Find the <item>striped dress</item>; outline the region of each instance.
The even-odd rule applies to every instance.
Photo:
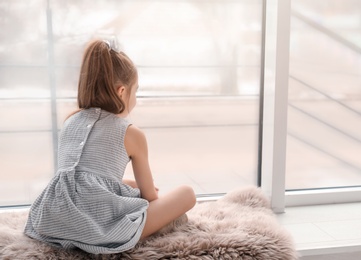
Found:
[[[149,203],[140,197],[140,191],[122,183],[124,172],[129,159],[123,143],[126,130],[129,125],[128,121],[100,108],[90,108],[79,112],[69,118],[65,123],[60,135],[59,144],[59,160],[58,171],[46,188],[35,201],[31,207],[24,233],[35,239],[49,243],[53,245],[67,249],[78,248],[93,254],[104,254],[121,252],[133,248],[139,240],[145,223],[146,214]]]

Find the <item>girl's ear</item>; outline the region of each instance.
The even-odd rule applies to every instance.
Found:
[[[120,85],[118,86],[117,87],[117,92],[120,97],[121,97],[124,91],[125,91],[125,87],[121,85]]]

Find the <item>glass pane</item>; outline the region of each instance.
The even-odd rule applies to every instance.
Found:
[[[145,130],[149,144],[151,166],[156,183],[164,192],[182,183],[190,184],[198,194],[223,192],[245,184],[256,184],[257,146],[258,131],[257,120],[258,108],[254,101],[237,98],[213,98],[202,98],[182,99],[168,98],[163,100],[155,99],[142,99],[138,101],[138,105],[130,116],[131,121]],[[132,176],[131,167],[127,173],[128,178]]]
[[[152,171],[160,189],[164,191],[182,183],[190,184],[200,193],[225,192],[230,189],[245,184],[255,184],[257,167],[257,144],[261,40],[261,1],[150,1],[136,1],[132,2],[108,1],[105,5],[100,1],[90,8],[86,2],[52,1],[53,17],[53,27],[55,38],[60,40],[54,42],[56,68],[57,96],[70,100],[58,102],[59,124],[75,106],[76,88],[81,53],[87,41],[93,37],[117,38],[120,46],[135,62],[139,71],[138,105],[130,116],[132,122],[142,128],[147,134]],[[128,167],[127,178],[132,176],[132,167]],[[84,18],[78,20],[79,14]]]
[[[93,37],[116,38],[120,47],[129,55],[139,68],[140,76],[141,95],[151,96],[230,95],[244,94],[249,92],[258,94],[259,80],[261,25],[261,19],[262,1],[245,0],[241,1],[190,1],[138,1],[134,2],[112,1],[100,1],[90,8],[87,2],[61,1],[52,1],[54,42],[54,52],[57,71],[57,93],[63,97],[76,96],[76,84],[71,84],[78,79],[78,71],[84,46]],[[248,91],[244,92],[245,86]],[[82,19],[77,19],[81,15]]]
[[[40,193],[44,188],[54,173],[53,162],[53,154],[52,137],[50,132],[38,133],[0,133],[0,156],[1,160],[0,169],[0,205],[30,204]]]
[[[0,115],[1,121],[0,128],[0,132],[18,132],[51,131],[52,126],[51,123],[51,115],[50,102],[45,102],[42,100],[33,100],[29,101],[19,100],[12,100],[9,99],[5,100],[0,100]]]
[[[358,51],[356,46],[360,47],[361,31],[359,20],[361,16],[361,2],[349,0],[340,2],[332,0],[319,1],[302,1],[294,0],[291,22],[290,82],[289,95],[288,136],[287,169],[287,189],[303,189],[354,186],[361,185],[361,163],[360,159],[361,147],[361,47]]]
[[[0,99],[27,98],[50,98],[49,81],[49,76],[48,71],[46,67],[27,66],[15,65],[17,66],[0,65]]]
[[[305,0],[303,1],[297,0],[292,2],[294,9],[294,14],[308,19],[310,23],[317,21],[316,23],[319,27],[319,29],[337,38],[338,34],[342,39],[361,48],[360,17],[361,2],[358,0],[348,0],[344,1],[332,0],[315,1],[311,0]]]
[[[0,4],[1,17],[0,22],[0,37],[1,41],[0,56],[0,66],[29,65],[46,65],[47,61],[47,30],[45,6],[46,1],[35,0],[37,1],[1,1]]]
[[[247,0],[233,1],[145,1],[93,1],[91,6],[87,1],[49,1],[35,0],[30,3],[11,1],[0,3],[0,8],[6,19],[1,19],[0,64],[0,150],[1,170],[0,205],[24,204],[31,203],[54,174],[54,156],[56,152],[56,126],[59,131],[67,115],[76,108],[77,83],[82,54],[86,43],[94,37],[117,38],[121,48],[132,58],[139,69],[140,87],[137,107],[130,116],[130,120],[146,132],[149,145],[150,162],[156,183],[163,192],[181,184],[190,184],[199,194],[224,192],[245,184],[256,184],[258,135],[258,119],[261,47],[262,1]],[[125,174],[131,175],[131,166]]]

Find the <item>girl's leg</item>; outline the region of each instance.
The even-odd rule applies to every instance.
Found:
[[[165,195],[151,202],[147,211],[147,217],[144,229],[141,238],[144,238],[156,232],[171,222],[185,213],[189,210],[195,205],[196,201],[195,195],[193,189],[187,186],[181,186],[172,191]]]

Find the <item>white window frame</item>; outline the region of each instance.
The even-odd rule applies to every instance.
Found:
[[[361,187],[343,188],[318,189],[294,191],[286,191],[285,182],[286,172],[285,168],[286,162],[287,124],[288,90],[289,68],[290,21],[291,11],[291,0],[264,0],[265,16],[266,21],[265,34],[264,83],[264,89],[262,147],[261,178],[261,188],[270,198],[272,210],[277,213],[281,213],[285,211],[285,207],[294,206],[357,202],[361,202]]]
[[[345,188],[319,189],[292,191],[286,191],[285,183],[286,175],[287,120],[288,96],[289,64],[290,27],[291,5],[291,0],[263,0],[263,4],[265,9],[265,24],[264,69],[264,89],[263,98],[262,143],[261,176],[261,188],[267,194],[270,199],[272,209],[277,213],[285,212],[285,207],[294,206],[338,203],[361,202],[361,187]],[[217,199],[222,196],[216,194],[205,197],[198,198],[198,201],[205,201]]]
[[[286,154],[287,126],[288,87],[289,69],[289,51],[290,29],[290,0],[269,0],[264,2],[266,10],[265,45],[264,70],[264,78],[263,129],[261,179],[261,186],[270,199],[272,209],[276,212],[283,212],[285,207],[285,176]]]

